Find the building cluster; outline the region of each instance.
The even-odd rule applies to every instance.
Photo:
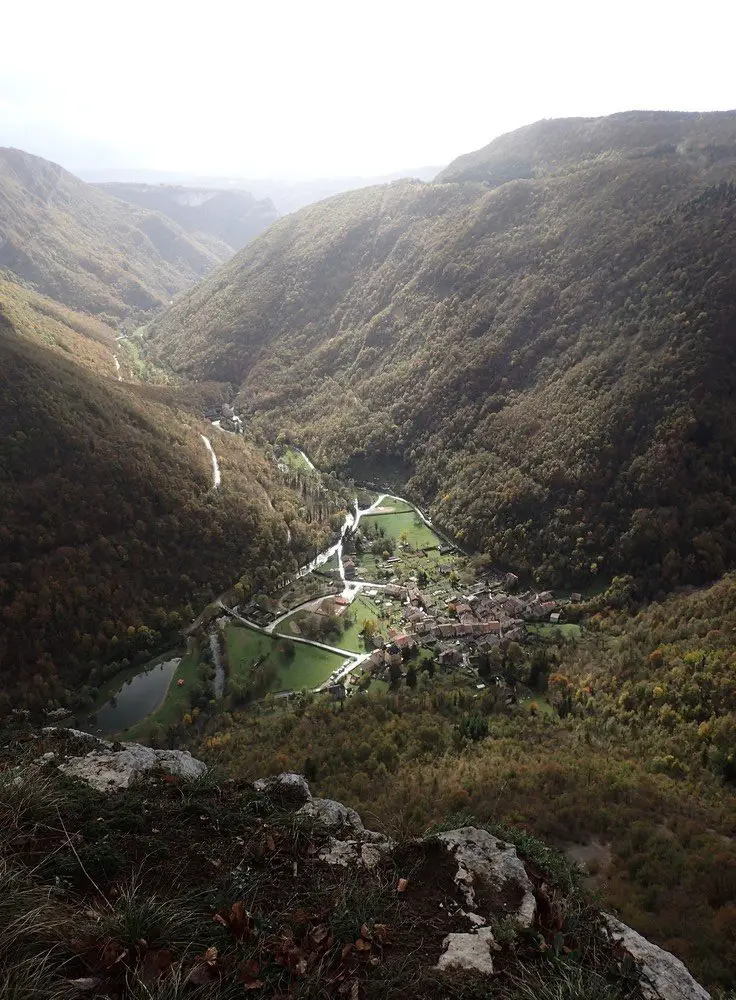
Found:
[[[431,649],[440,666],[458,666],[467,661],[467,654],[472,651],[487,652],[493,648],[523,638],[525,624],[537,622],[560,623],[565,606],[548,591],[511,594],[507,591],[517,586],[518,580],[514,574],[507,574],[503,580],[488,580],[477,582],[468,592],[441,596],[419,588],[415,585],[390,584],[382,590],[382,595],[402,602],[401,627],[389,627],[387,637],[378,632],[371,638],[374,648],[369,659],[374,672],[378,674],[394,665],[399,665],[407,654],[413,654],[420,648]],[[579,603],[583,597],[575,592],[570,599],[571,603]]]

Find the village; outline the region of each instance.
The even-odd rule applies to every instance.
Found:
[[[218,602],[230,619],[224,633],[230,678],[242,676],[246,684],[260,666],[273,664],[272,690],[284,698],[304,688],[327,692],[338,701],[357,691],[379,692],[403,683],[414,686],[418,669],[433,675],[437,669],[461,676],[481,692],[490,682],[502,687],[513,672],[506,669],[508,660],[524,656],[519,647],[548,639],[557,642],[578,636],[577,612],[567,610],[583,601],[581,593],[562,597],[521,587],[517,574],[492,569],[465,553],[412,503],[368,483],[354,485],[364,505],[347,512],[339,540],[271,592],[256,594],[241,606]],[[278,445],[273,456],[282,472],[319,482],[322,476],[305,453],[292,445]],[[224,431],[241,418],[223,405],[215,422]],[[273,646],[257,646],[256,637],[242,631],[247,627],[273,640]]]
[[[509,594],[518,584],[518,578],[509,572],[503,579],[488,578],[475,583],[465,592],[454,592],[447,596],[418,588],[415,584],[389,583],[380,592],[365,588],[361,595],[375,602],[377,616],[375,628],[369,618],[363,627],[362,634],[367,648],[373,647],[360,671],[354,671],[347,680],[346,689],[364,687],[366,672],[382,682],[394,683],[418,661],[433,660],[442,668],[462,669],[477,681],[476,687],[481,690],[486,686],[478,674],[477,664],[493,650],[504,651],[512,642],[523,643],[531,633],[528,628],[548,623],[554,627],[562,624],[565,604],[555,599],[551,592]],[[351,606],[344,597],[323,600],[325,614],[340,613],[340,608]],[[572,594],[568,603],[579,603],[582,595]],[[490,677],[499,684],[500,678]]]
[[[421,520],[417,512],[407,504],[376,510],[362,521],[360,530],[346,537],[341,569],[322,567],[321,574],[345,589],[319,598],[279,623],[278,635],[315,637],[363,655],[348,675],[336,669],[325,684],[335,699],[355,691],[395,684],[411,676],[410,671],[431,662],[441,668],[464,672],[480,691],[496,678],[487,672],[485,680],[478,675],[478,663],[500,662],[512,642],[523,643],[537,635],[568,635],[578,627],[565,622],[567,606],[582,602],[582,594],[572,592],[566,600],[557,599],[550,591],[519,590],[519,577],[513,573],[488,572],[478,577],[468,558]]]

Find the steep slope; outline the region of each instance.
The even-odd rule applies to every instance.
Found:
[[[170,218],[200,241],[210,238],[234,251],[243,247],[279,217],[270,199],[257,200],[246,190],[227,190],[190,186],[112,183],[95,185],[108,194],[131,204],[158,212]]]
[[[116,372],[113,356],[115,349],[115,331],[96,318],[80,314],[42,295],[12,282],[0,279],[0,313],[18,334],[74,359],[78,363],[99,373],[112,375]]]
[[[179,751],[100,741],[77,732],[50,728],[38,733],[16,729],[2,734],[0,794],[3,906],[0,910],[0,992],[3,996],[71,1000],[83,993],[94,1000],[184,997],[211,1000],[254,994],[263,999],[404,1000],[409,982],[414,999],[513,1000],[710,1000],[680,961],[636,934],[587,898],[577,871],[555,852],[524,832],[480,824],[397,842],[364,826],[359,815],[339,802],[313,797],[303,777],[292,772],[250,783],[222,781],[198,759]]]
[[[0,710],[23,703],[39,708],[52,699],[68,700],[70,691],[85,683],[92,665],[132,656],[145,649],[152,629],[177,625],[240,577],[246,588],[272,583],[281,573],[294,571],[313,547],[326,541],[329,525],[305,523],[298,513],[302,500],[286,486],[277,469],[242,439],[221,435],[214,441],[223,483],[213,492],[212,458],[201,437],[208,429],[185,405],[187,392],[119,383],[111,372],[106,378],[70,359],[68,351],[39,343],[31,330],[43,328],[43,312],[24,326],[17,321],[18,305],[0,291],[0,607]],[[65,336],[73,348],[79,335],[70,325]],[[64,313],[69,322],[81,325],[90,320]]]
[[[508,182],[489,190],[488,183],[397,184],[350,193],[283,219],[149,326],[152,353],[188,375],[240,382],[240,401],[271,431],[280,429],[309,445],[318,462],[366,475],[393,476],[431,507],[434,518],[494,559],[553,582],[590,580],[625,568],[653,588],[714,577],[736,561],[734,472],[736,351],[733,272],[736,255],[736,114],[619,116],[597,122],[603,137],[589,157],[587,142],[562,144],[558,170]],[[592,131],[592,124],[544,123],[507,138],[509,172],[521,152],[535,164],[551,132]]]
[[[36,289],[73,308],[107,316],[113,321],[159,307],[230,255],[230,248],[201,244],[171,220],[159,214],[128,205],[83,182],[55,164],[15,149],[0,148],[0,268]]]
[[[674,595],[634,616],[596,598],[598,610],[577,642],[526,642],[516,676],[534,692],[510,706],[487,688],[480,693],[461,675],[423,669],[416,689],[401,683],[384,693],[349,697],[339,713],[320,701],[283,703],[278,713],[244,712],[209,722],[204,743],[189,742],[196,753],[238,779],[304,767],[325,797],[340,800],[392,831],[420,834],[453,814],[472,824],[486,818],[523,828],[586,862],[606,905],[644,935],[676,953],[704,982],[730,989],[736,975],[733,929],[736,886],[736,695],[733,682],[736,659],[736,576],[731,575],[710,587]],[[487,736],[469,736],[465,723],[474,718],[487,722]]]

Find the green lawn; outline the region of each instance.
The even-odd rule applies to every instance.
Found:
[[[179,722],[190,707],[189,698],[190,691],[197,679],[200,658],[199,647],[195,645],[192,652],[184,655],[171,680],[165,699],[157,710],[121,734],[127,740],[137,740],[142,738],[154,723],[166,727]],[[178,680],[184,679],[184,685],[179,687]],[[162,657],[158,657],[153,663],[161,662]]]
[[[327,561],[317,568],[322,572],[327,573],[331,571],[337,571],[339,568],[338,558],[337,553],[333,553]]]
[[[284,449],[283,460],[294,468],[303,471],[312,471],[308,463],[302,455],[294,447],[288,446]]]
[[[527,692],[520,697],[519,701],[519,705],[525,709],[529,710],[532,703],[536,704],[537,710],[540,714],[549,716],[556,717],[556,713],[554,708],[544,695],[537,692]]]
[[[368,515],[362,518],[360,523],[363,528],[373,528],[376,524],[385,532],[386,536],[393,537],[397,543],[405,531],[410,544],[416,548],[438,546],[441,542],[437,535],[423,523],[415,512],[408,511],[401,513],[378,515]]]
[[[572,623],[563,623],[559,624],[547,623],[539,623],[527,625],[527,630],[532,633],[547,638],[554,638],[559,635],[566,638],[577,639],[581,636],[581,628],[578,624]]]
[[[319,648],[294,642],[295,652],[291,660],[284,654],[281,637],[268,635],[249,628],[230,623],[225,630],[226,650],[232,676],[247,676],[256,660],[268,665],[275,665],[279,672],[271,687],[272,691],[311,689],[325,682],[331,673],[344,662],[344,657]]]
[[[359,594],[350,606],[349,613],[353,621],[344,631],[331,633],[322,641],[339,648],[358,653],[363,653],[367,651],[365,644],[361,635],[362,622],[367,618],[376,619],[384,634],[389,624],[399,624],[399,615],[400,605],[394,601],[394,615],[390,616],[390,620],[384,620],[379,617],[381,609],[375,604],[373,598],[367,598],[363,594]],[[278,628],[277,634],[289,637],[293,637],[295,633],[291,631],[290,626],[292,622],[298,622],[312,613],[309,611],[297,611],[282,621]]]

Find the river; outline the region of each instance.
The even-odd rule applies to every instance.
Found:
[[[217,700],[221,699],[224,695],[226,680],[226,674],[221,654],[221,634],[219,631],[219,619],[218,622],[218,631],[210,632],[209,637],[210,648],[215,668],[214,691],[214,695]]]

